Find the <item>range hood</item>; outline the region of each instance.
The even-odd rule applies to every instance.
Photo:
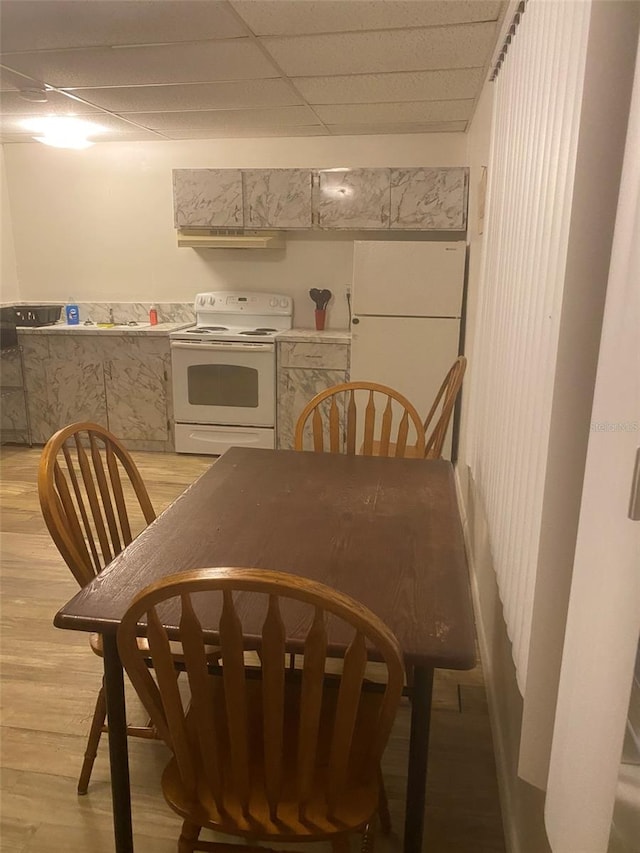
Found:
[[[178,229],[177,238],[179,247],[202,248],[256,248],[260,249],[269,248],[281,248],[285,245],[283,232],[270,231],[224,230],[218,229],[196,228],[192,229]]]

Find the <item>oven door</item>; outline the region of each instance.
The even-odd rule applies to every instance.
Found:
[[[171,341],[174,415],[177,423],[274,427],[275,421],[275,345],[271,343],[210,342],[202,343]]]

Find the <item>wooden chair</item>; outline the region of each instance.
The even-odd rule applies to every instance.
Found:
[[[447,432],[457,398],[460,392],[467,363],[466,357],[460,356],[455,361],[447,373],[436,396],[423,425],[425,440],[423,453],[419,452],[418,448],[407,447],[404,456],[418,458],[437,459],[441,458]],[[394,455],[394,445],[390,444],[385,453],[380,452],[382,449],[380,443],[373,441],[373,455]]]
[[[173,755],[162,776],[163,793],[170,807],[184,818],[178,852],[248,850],[251,846],[197,840],[203,827],[252,842],[331,841],[334,851],[348,851],[348,833],[363,832],[367,844],[371,838],[367,831],[377,811],[380,791],[379,765],[402,693],[403,669],[399,645],[390,631],[375,615],[349,597],[316,582],[288,574],[257,569],[222,568],[193,570],[170,576],[141,592],[127,610],[118,632],[118,650],[127,673]],[[328,644],[327,621],[348,646],[341,676],[327,681],[324,670]],[[213,675],[203,652],[204,637],[198,614],[206,612],[221,648],[222,665]],[[182,643],[191,696],[183,699],[177,687],[169,645],[170,637]],[[288,672],[285,659],[286,622],[291,626],[304,654],[303,672]],[[363,688],[363,676],[368,654],[385,663],[387,677],[381,688],[369,691]],[[246,667],[242,649],[258,645],[260,668],[257,679]],[[136,640],[146,631],[156,681],[151,676]]]
[[[310,417],[314,452],[325,452],[325,433],[329,440],[328,452],[355,454],[357,445],[361,455],[373,455],[402,457],[415,454],[422,456],[424,452],[424,432],[422,423],[416,409],[403,395],[391,388],[374,382],[356,381],[338,384],[317,394],[304,408],[297,421],[295,432],[295,450],[304,450],[305,428]],[[359,422],[358,408],[363,403],[365,407],[363,424]],[[380,418],[376,408],[376,400],[381,401]],[[378,419],[379,423],[379,439],[374,438]],[[394,428],[394,418],[398,422]]]
[[[43,449],[38,474],[38,489],[41,508],[48,529],[58,549],[80,586],[84,587],[118,554],[134,539],[137,526],[144,529],[156,516],[143,481],[131,457],[119,440],[104,428],[94,423],[83,422],[70,425],[54,434]],[[78,794],[86,794],[101,735],[105,730],[106,702],[103,684],[98,694],[78,786]],[[128,735],[150,738],[158,738],[154,726],[128,726]],[[102,656],[102,636],[93,633],[90,638],[91,649],[96,655]]]

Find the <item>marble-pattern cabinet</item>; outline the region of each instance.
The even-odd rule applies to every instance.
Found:
[[[244,214],[244,226],[254,229],[271,228],[286,229],[310,228],[312,224],[312,170],[296,169],[258,169],[242,171]]]
[[[130,440],[166,442],[170,436],[167,400],[170,356],[166,349],[166,342],[161,339],[147,339],[141,336],[105,341],[104,366],[108,424],[111,431],[131,446]]]
[[[0,354],[0,435],[3,441],[8,441],[27,444],[30,440],[27,415],[27,400],[25,390],[22,365],[22,354],[18,346],[8,349],[2,350]]]
[[[97,334],[22,335],[31,426],[34,443],[45,443],[55,431],[75,421],[91,421],[104,425],[125,442],[129,449],[164,450],[173,449],[169,419],[170,403],[170,361],[168,337],[146,337],[142,334],[134,335],[102,336]]]
[[[460,167],[436,168],[391,169],[390,208],[390,228],[397,230],[464,230],[466,226],[467,192],[467,181],[468,169]]]
[[[173,173],[174,211],[175,227],[242,227],[244,222],[242,191],[242,171],[235,169],[175,169]]]
[[[329,229],[387,229],[389,225],[390,195],[390,170],[385,168],[369,169],[336,169],[322,170],[318,173],[315,204],[317,226]]]
[[[277,343],[277,447],[281,449],[294,449],[295,426],[299,415],[311,398],[324,389],[348,380],[349,372],[349,345],[344,343],[304,342],[282,341]]]

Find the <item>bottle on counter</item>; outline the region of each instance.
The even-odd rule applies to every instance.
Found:
[[[151,305],[149,313],[149,319],[150,325],[154,326],[158,324],[158,315],[156,307],[153,305]]]
[[[69,302],[65,307],[66,323],[69,325],[79,325],[79,309],[78,305],[74,303],[73,298],[74,297],[70,297]]]

